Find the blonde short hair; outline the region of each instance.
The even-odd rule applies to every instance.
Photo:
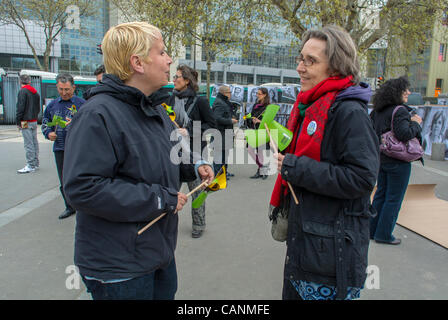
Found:
[[[158,28],[145,22],[131,22],[117,25],[108,30],[103,39],[101,47],[103,54],[104,65],[107,73],[115,75],[123,81],[128,80],[133,73],[130,62],[130,57],[135,54],[141,58],[146,62],[150,62],[148,56],[155,39],[161,37],[161,33]]]

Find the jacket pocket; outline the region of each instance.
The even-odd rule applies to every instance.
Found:
[[[332,225],[329,225],[311,221],[304,221],[302,229],[303,231],[303,246],[300,258],[301,269],[306,272],[323,275],[336,276],[336,271],[334,245],[334,230]]]
[[[305,221],[303,224],[303,246],[300,258],[300,261],[303,271],[326,276],[336,277],[336,260],[342,258],[345,270],[353,270],[353,265],[356,260],[354,256],[354,246],[356,242],[356,234],[351,230],[344,230],[343,247],[339,243],[339,238],[336,242],[334,229],[333,225],[324,224],[312,221]],[[348,272],[348,278],[352,277],[351,272]]]

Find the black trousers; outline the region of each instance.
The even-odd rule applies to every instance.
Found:
[[[217,146],[214,145],[215,150],[214,151],[214,159],[213,166],[215,175],[217,174],[223,165],[224,165],[227,172],[230,151],[233,147],[234,142],[233,139],[233,131],[229,128],[228,131],[220,130],[221,136],[221,144]]]
[[[64,193],[63,186],[63,180],[62,182],[63,176],[63,171],[64,155],[64,151],[54,151],[55,159],[60,185],[60,191],[64,201],[66,209],[68,209],[74,211],[74,210],[67,201]]]

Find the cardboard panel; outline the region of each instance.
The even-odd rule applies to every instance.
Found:
[[[434,191],[436,184],[409,184],[402,205],[397,222],[400,225],[417,233],[448,249],[448,201],[442,200],[436,197]],[[372,200],[375,192],[376,188],[372,194]]]

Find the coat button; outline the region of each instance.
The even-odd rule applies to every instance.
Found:
[[[289,175],[288,174],[288,170],[285,170],[284,173],[285,176]]]

